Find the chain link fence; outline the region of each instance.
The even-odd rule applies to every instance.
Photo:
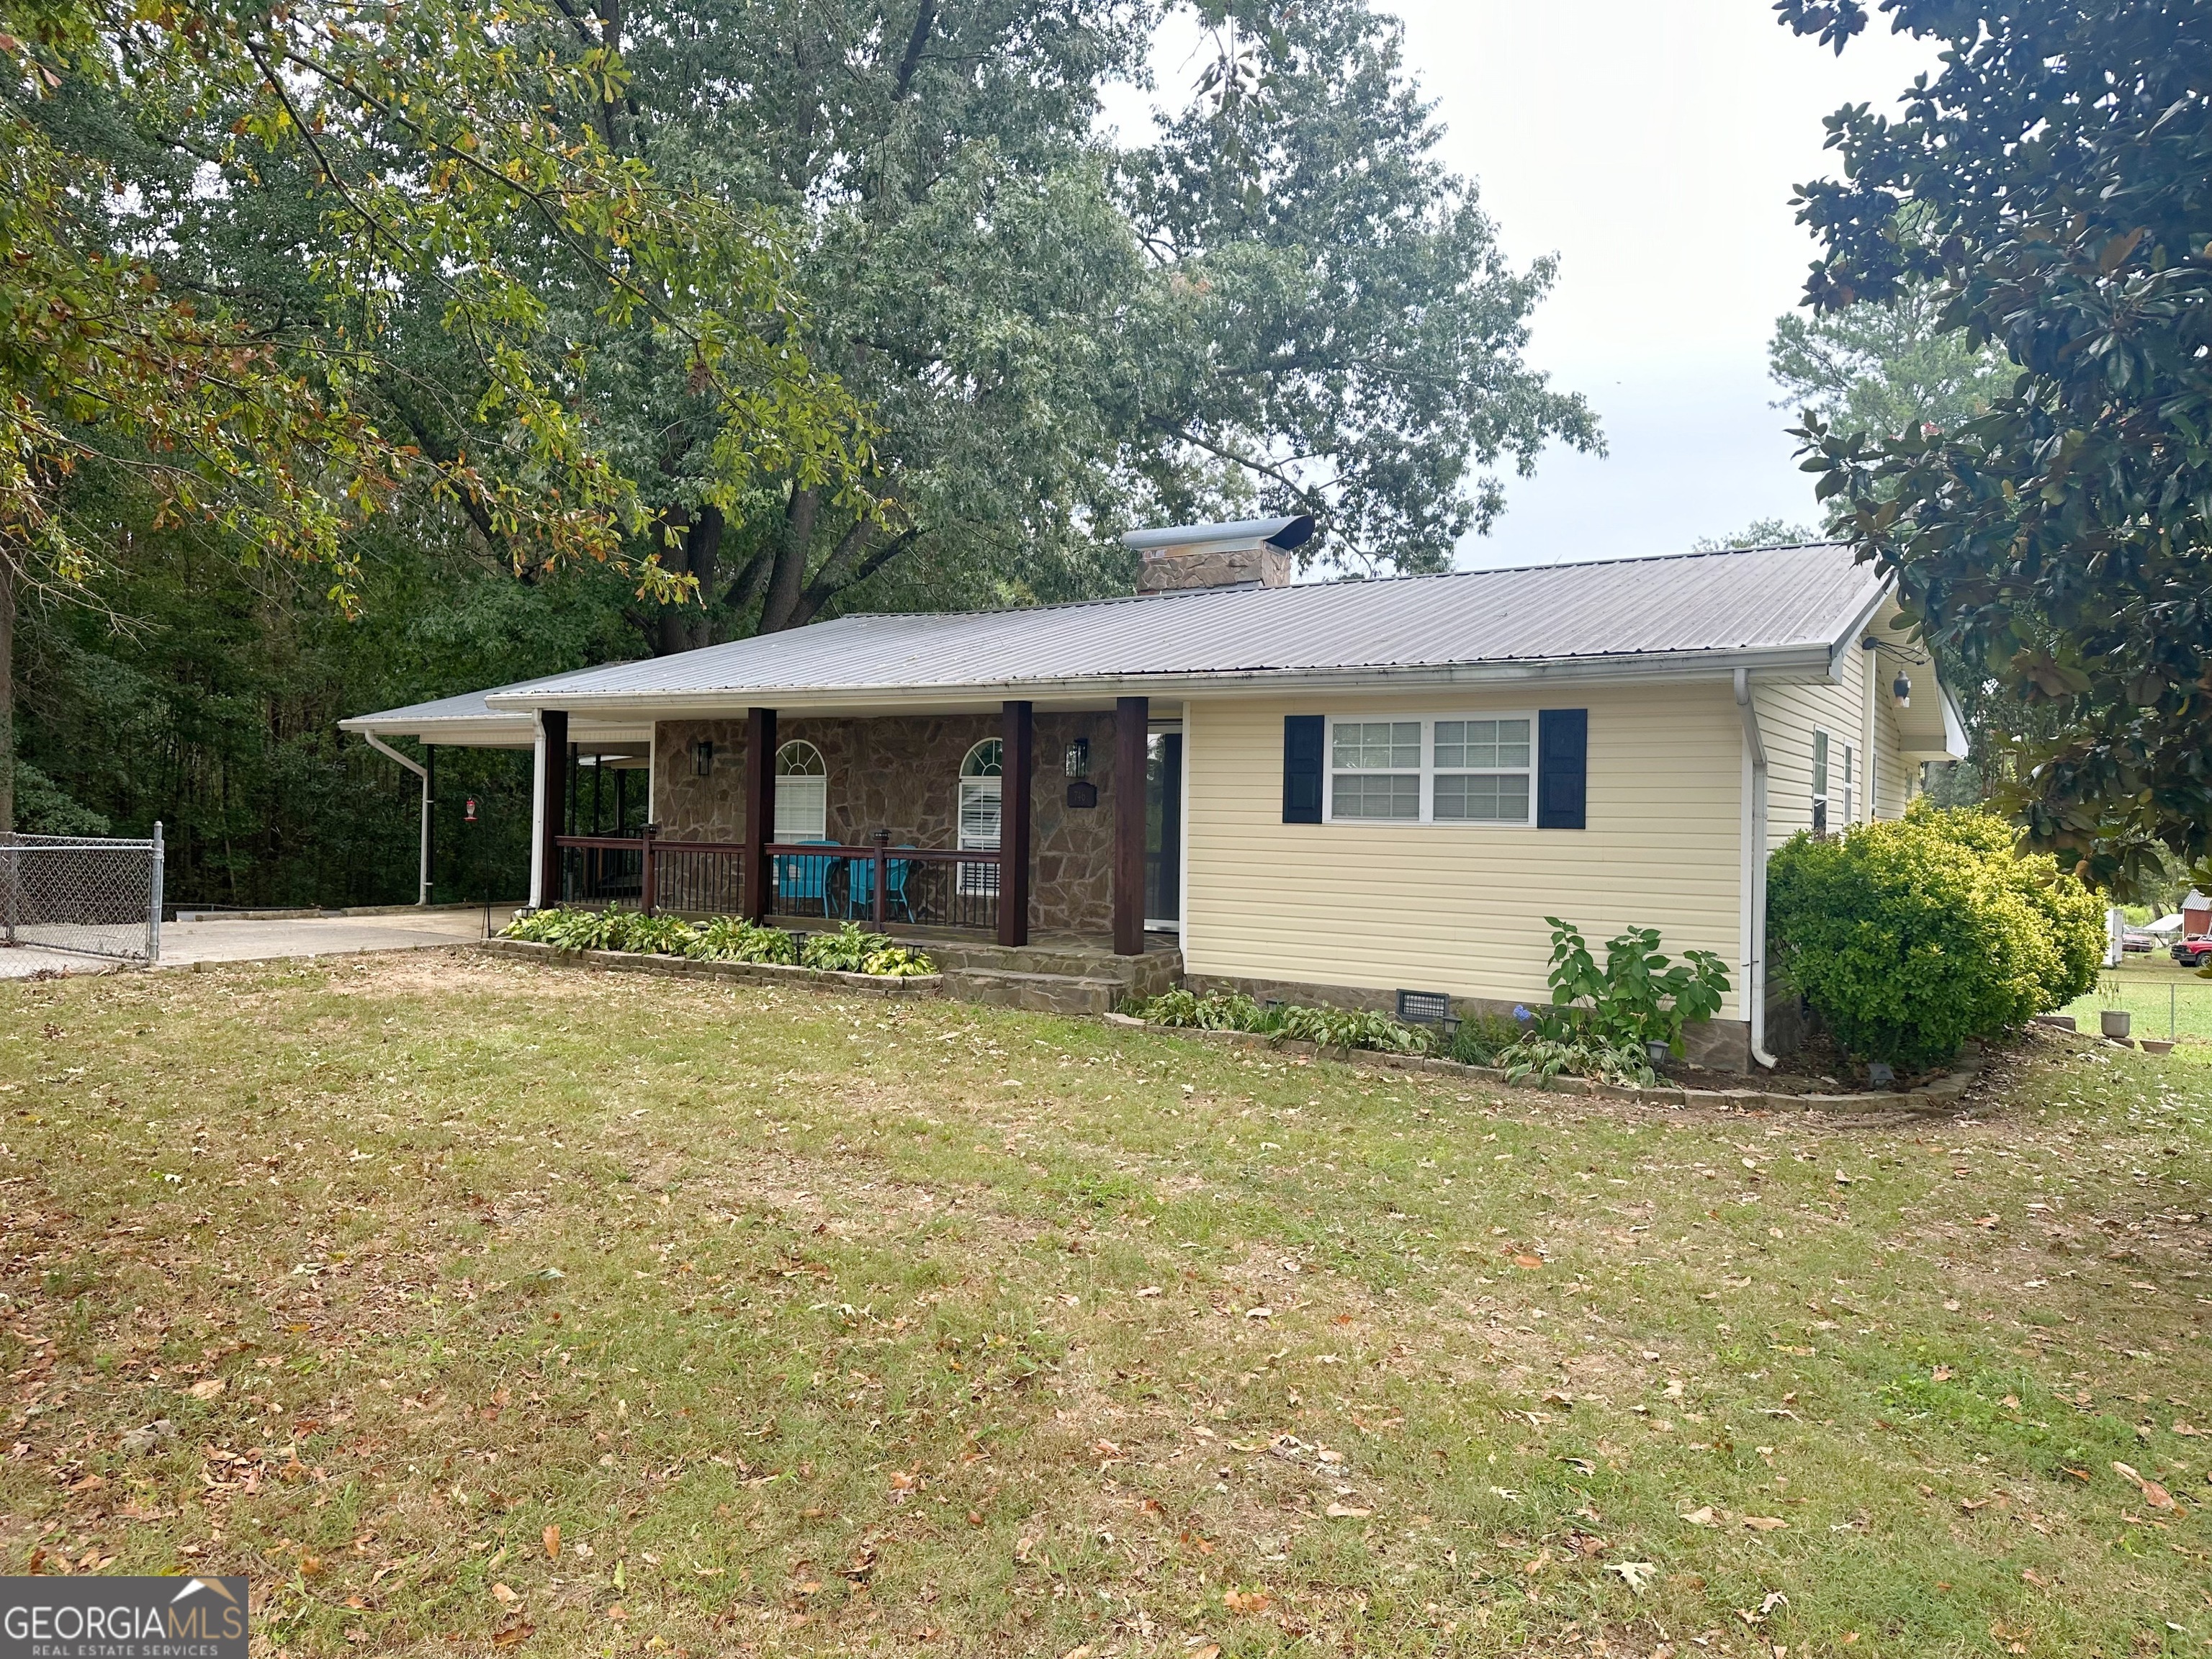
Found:
[[[48,950],[155,964],[159,960],[163,872],[162,827],[156,823],[149,840],[131,840],[0,834],[0,946]]]

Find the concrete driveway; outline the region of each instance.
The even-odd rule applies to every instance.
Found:
[[[198,963],[274,960],[386,951],[432,948],[472,941],[486,935],[487,910],[481,907],[266,919],[236,917],[165,922],[161,932],[161,968],[189,967]],[[75,974],[99,973],[133,965],[104,958],[33,948],[0,950],[0,979],[27,977],[44,969]],[[515,907],[502,905],[490,908],[488,927],[495,933],[512,918]]]

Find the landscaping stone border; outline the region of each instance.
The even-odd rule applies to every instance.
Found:
[[[830,989],[883,998],[929,999],[944,995],[943,974],[901,977],[867,975],[775,963],[698,960],[647,953],[566,949],[535,941],[494,939],[474,943],[473,949],[491,954],[603,971],[638,973],[664,976],[723,980]]]
[[[1442,1059],[1355,1049],[1327,1049],[1309,1041],[1274,1041],[1267,1034],[1148,1024],[1129,1016],[1109,1014],[1108,1023],[1236,1047],[1267,1047],[1287,1054],[1327,1058],[1376,1068],[1458,1077],[1498,1085],[1657,1105],[1702,1105],[1740,1109],[1927,1112],[1944,1109],[1955,1103],[1980,1073],[1980,1056],[1970,1055],[1960,1068],[1911,1091],[1838,1094],[1784,1094],[1753,1089],[1709,1091],[1675,1086],[1642,1087],[1565,1076],[1510,1079],[1503,1068],[1472,1066]]]

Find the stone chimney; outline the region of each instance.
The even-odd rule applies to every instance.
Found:
[[[1142,559],[1137,591],[1140,593],[1215,588],[1273,587],[1289,585],[1294,572],[1291,553],[1311,538],[1315,525],[1310,514],[1289,517],[1133,532],[1123,537],[1124,544],[1140,552]]]

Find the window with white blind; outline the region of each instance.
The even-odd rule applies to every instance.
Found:
[[[826,764],[819,750],[810,742],[796,740],[781,744],[777,752],[775,764],[774,840],[781,844],[826,840]]]
[[[957,786],[957,847],[963,851],[997,851],[1001,845],[1003,747],[1000,738],[989,738],[975,744],[963,759]],[[957,869],[958,891],[968,894],[988,894],[999,891],[999,872],[994,866],[963,864]]]
[[[1533,714],[1474,718],[1457,715],[1386,720],[1332,720],[1329,723],[1328,817],[1331,822],[1391,822],[1527,826],[1534,821]]]

